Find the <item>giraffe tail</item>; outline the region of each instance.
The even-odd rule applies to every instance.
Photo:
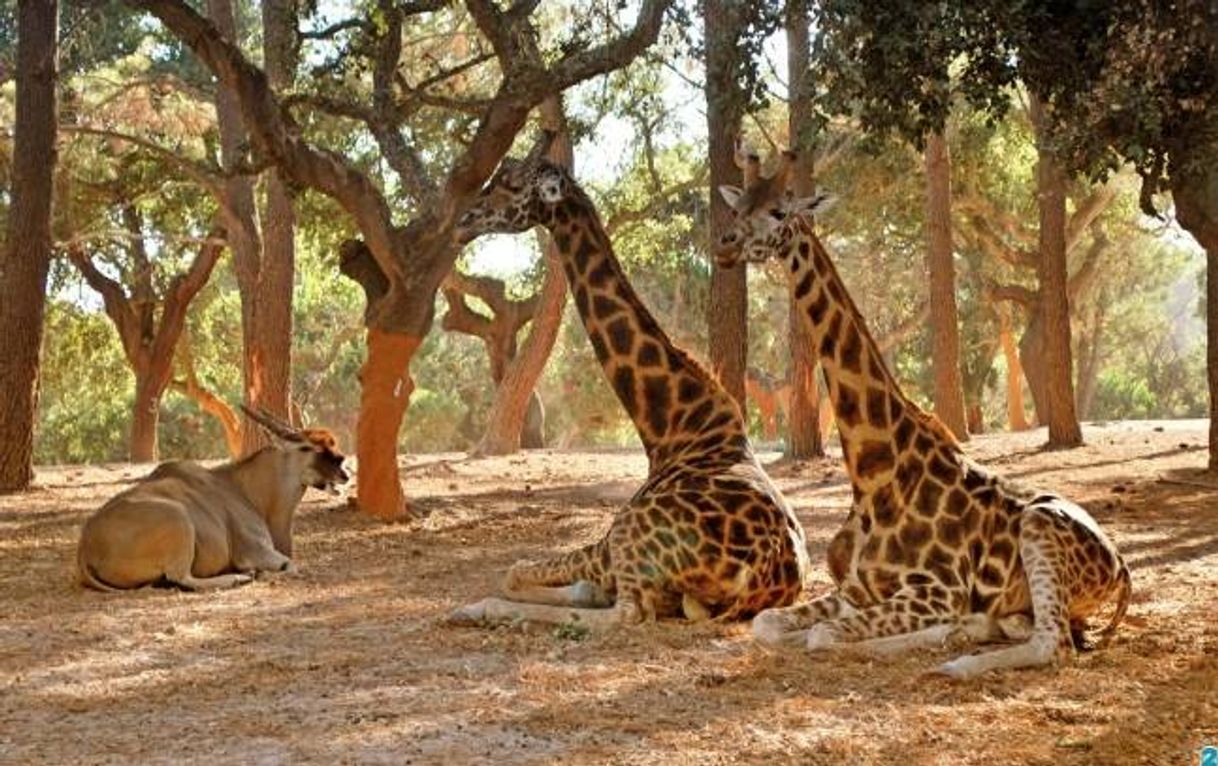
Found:
[[[1132,589],[1131,576],[1127,564],[1122,559],[1120,570],[1118,574],[1120,591],[1115,612],[1111,620],[1101,633],[1098,645],[1103,648],[1110,642],[1118,627],[1124,618],[1131,599]]]

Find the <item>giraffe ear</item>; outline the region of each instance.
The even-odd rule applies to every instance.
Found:
[[[792,214],[817,215],[825,213],[836,204],[837,198],[828,194],[822,194],[812,197],[795,198],[790,201],[789,208]]]
[[[541,169],[537,176],[537,188],[540,199],[547,204],[555,204],[561,201],[565,197],[567,190],[567,184],[563,173],[556,167],[551,166]]]
[[[739,187],[728,185],[720,185],[719,190],[720,194],[729,207],[735,210],[738,201],[743,196],[743,192]]]

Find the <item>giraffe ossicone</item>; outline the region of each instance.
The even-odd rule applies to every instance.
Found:
[[[667,616],[724,620],[746,619],[765,609],[790,604],[800,595],[808,568],[805,534],[792,510],[757,463],[738,404],[704,367],[670,340],[637,295],[617,259],[592,202],[566,170],[543,158],[544,149],[535,148],[525,160],[506,160],[458,223],[457,238],[465,243],[487,233],[519,233],[540,225],[549,230],[590,342],[607,379],[638,432],[650,462],[647,481],[615,515],[605,536],[595,543],[541,562],[514,564],[503,585],[504,598],[488,598],[454,612],[455,622],[514,619],[563,624],[575,619],[593,629]]]
[[[1014,640],[1016,645],[952,660],[939,671],[961,679],[997,669],[1051,664],[1071,657],[1089,619],[1114,598],[1118,604],[1103,637],[1107,640],[1121,621],[1130,599],[1130,572],[1111,540],[1083,508],[1057,495],[1032,491],[1000,479],[971,460],[945,426],[905,396],[886,364],[846,286],[813,229],[811,214],[824,210],[822,197],[796,198],[786,193],[785,186],[759,176],[751,187],[720,189],[736,215],[733,228],[722,237],[715,258],[724,265],[777,259],[786,266],[792,303],[804,322],[824,372],[854,496],[853,508],[829,547],[828,563],[837,591],[812,602],[766,611],[754,618],[754,634],[760,641],[790,646],[802,636],[808,649],[827,649],[847,645],[884,651],[924,648],[951,641]]]

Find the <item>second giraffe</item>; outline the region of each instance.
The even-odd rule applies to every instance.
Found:
[[[717,257],[722,265],[776,259],[788,275],[792,302],[805,323],[824,371],[854,495],[853,510],[829,546],[828,563],[838,591],[806,604],[764,612],[753,623],[759,640],[780,644],[798,643],[816,651],[850,645],[882,653],[959,641],[1015,638],[1017,645],[952,660],[940,669],[950,676],[967,677],[998,668],[1042,665],[1071,657],[1090,616],[1114,596],[1119,606],[1104,636],[1110,636],[1122,618],[1130,597],[1130,572],[1110,539],[1084,509],[1055,494],[1031,491],[999,479],[969,458],[946,427],[906,397],[887,367],[858,309],[812,227],[812,214],[822,207],[823,198],[794,198],[785,193],[784,173],[762,180],[738,158],[746,173],[746,189],[720,188],[736,215],[734,228],[723,237]]]

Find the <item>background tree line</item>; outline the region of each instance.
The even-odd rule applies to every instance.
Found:
[[[630,443],[632,431],[600,376],[544,241],[494,240],[460,253],[449,237],[454,218],[533,119],[566,137],[554,151],[590,187],[637,288],[677,341],[704,353],[737,397],[751,400],[755,429],[800,458],[820,453],[826,433],[814,368],[787,309],[784,274],[714,268],[706,253],[729,214],[709,188],[739,181],[731,144],[742,133],[763,150],[796,147],[795,190],[830,189],[840,200],[822,223],[823,235],[899,379],[958,434],[1048,423],[1051,444],[1078,443],[1080,419],[1206,417],[1218,363],[1204,341],[1214,254],[1217,24],[1207,3],[1185,3],[1178,15],[1132,0],[1082,12],[1038,3],[809,2],[767,3],[516,3],[377,0],[342,4],[225,0],[86,3],[0,2],[0,155],[4,321],[1,463],[6,488],[28,481],[29,463],[234,454],[258,445],[232,409],[240,401],[336,428],[361,456],[361,504],[383,517],[406,512],[392,459],[395,452]]]

